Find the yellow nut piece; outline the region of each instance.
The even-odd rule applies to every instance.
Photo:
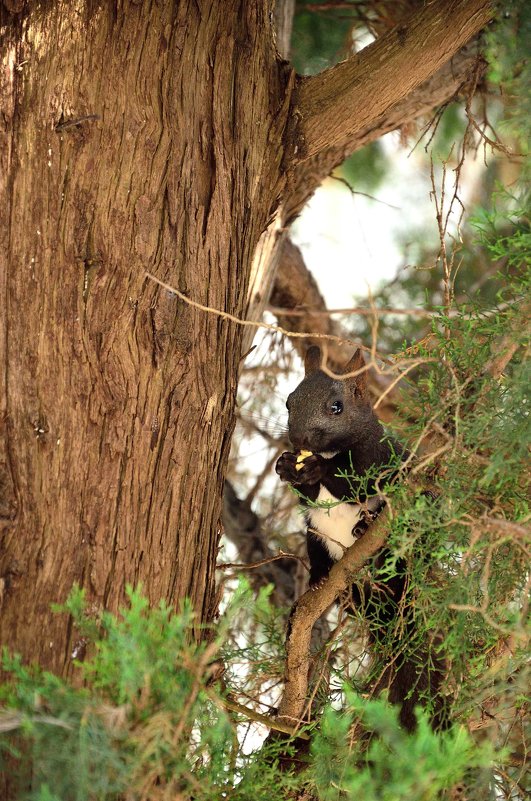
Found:
[[[302,469],[303,465],[305,459],[312,455],[313,455],[311,451],[305,450],[301,450],[298,456],[297,455],[296,466],[296,470],[298,471]]]

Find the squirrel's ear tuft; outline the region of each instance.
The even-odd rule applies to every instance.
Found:
[[[312,346],[306,351],[304,363],[306,376],[320,369],[322,356],[321,349],[317,346]]]
[[[358,348],[343,369],[341,373],[346,374],[361,370],[365,367],[365,362],[360,348]],[[367,371],[364,370],[358,374],[347,379],[348,382],[351,382],[355,389],[356,393],[361,396],[367,396]]]

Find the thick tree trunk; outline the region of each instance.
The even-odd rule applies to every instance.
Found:
[[[212,614],[222,481],[233,424],[233,408],[241,348],[241,328],[191,307],[144,277],[147,269],[197,301],[245,316],[255,247],[269,220],[282,154],[287,71],[276,58],[266,2],[92,3],[88,2],[31,4],[26,16],[3,15],[0,176],[3,183],[0,203],[2,322],[0,343],[2,423],[0,577],[1,585],[0,642],[54,670],[68,669],[72,642],[62,619],[49,613],[51,601],[63,601],[75,581],[85,586],[96,607],[117,608],[127,583],[142,583],[150,599],[174,602],[189,595],[202,619]]]

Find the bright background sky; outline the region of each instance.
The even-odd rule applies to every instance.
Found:
[[[430,199],[431,186],[429,166],[422,150],[422,142],[413,153],[399,143],[398,133],[392,132],[381,140],[389,157],[389,170],[384,181],[374,192],[375,201],[361,194],[352,194],[344,184],[332,178],[327,179],[317,191],[292,228],[291,238],[302,250],[306,264],[314,275],[329,308],[352,306],[353,294],[367,296],[367,283],[373,291],[384,281],[391,280],[399,269],[408,264],[403,239],[417,227],[430,231],[435,249],[438,238],[434,206]],[[469,155],[462,169],[460,195],[465,203],[472,193],[482,167],[481,160]],[[451,190],[454,174],[450,169],[447,176],[447,191]],[[435,173],[440,176],[440,164],[435,161]]]

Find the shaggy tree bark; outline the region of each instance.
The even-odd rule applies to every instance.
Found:
[[[95,608],[117,609],[127,583],[142,583],[151,601],[191,598],[200,619],[208,619],[215,607],[214,577],[223,477],[233,423],[233,409],[242,344],[241,328],[218,315],[202,312],[145,278],[147,270],[195,301],[240,317],[259,313],[272,275],[265,261],[253,257],[261,236],[262,251],[274,254],[297,161],[345,140],[337,126],[331,124],[341,103],[365,108],[376,93],[396,103],[439,68],[442,57],[437,37],[443,37],[447,59],[463,44],[463,35],[441,20],[447,2],[436,0],[419,13],[425,23],[431,14],[430,51],[423,52],[417,22],[410,37],[392,33],[382,38],[381,58],[392,60],[393,71],[376,69],[372,81],[373,52],[353,59],[354,73],[342,70],[304,81],[304,89],[293,95],[294,75],[275,50],[268,2],[191,0],[169,3],[52,0],[40,3],[4,3],[0,7],[2,69],[0,76],[0,288],[2,298],[0,436],[0,642],[53,670],[68,671],[73,635],[62,619],[49,613],[51,601],[63,601],[75,580],[84,586]],[[468,36],[479,30],[491,12],[487,0],[456,3]],[[409,77],[390,90],[399,70]],[[383,112],[380,102],[362,121]]]
[[[3,309],[1,351],[4,460],[0,575],[4,586],[0,641],[58,671],[67,666],[72,645],[63,620],[49,612],[50,602],[63,600],[76,580],[84,585],[97,607],[117,608],[127,583],[142,583],[151,601],[191,598],[201,619],[212,615],[222,482],[233,424],[233,409],[241,350],[241,328],[195,310],[145,278],[147,269],[198,301],[245,315],[253,254],[277,196],[283,133],[286,126],[290,72],[279,61],[271,39],[267,3],[54,3],[30,5],[25,17],[2,16],[3,33],[2,138],[1,262]]]

